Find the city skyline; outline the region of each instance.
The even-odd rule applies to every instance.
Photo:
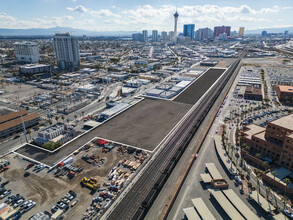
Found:
[[[266,2],[262,1],[255,2],[251,1],[225,1],[225,4],[218,1],[207,1],[202,5],[197,1],[181,0],[179,5],[176,1],[151,1],[147,2],[143,1],[139,3],[133,1],[121,2],[114,0],[103,3],[103,5],[90,0],[63,0],[56,2],[56,0],[43,0],[41,1],[31,0],[26,2],[18,1],[5,2],[0,11],[0,28],[49,28],[57,26],[77,28],[92,31],[139,31],[143,29],[151,30],[155,29],[159,31],[168,31],[173,29],[173,22],[170,22],[176,10],[176,4],[179,15],[178,23],[179,31],[184,24],[195,24],[195,29],[225,25],[231,26],[232,31],[238,31],[239,27],[243,26],[248,30],[279,27],[292,27],[293,19],[291,15],[293,8],[292,2],[288,0],[284,0],[276,2],[272,0]],[[29,4],[26,11],[22,9]],[[16,2],[19,7],[14,7]]]

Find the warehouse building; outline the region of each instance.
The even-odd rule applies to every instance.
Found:
[[[4,115],[0,117],[0,138],[2,138],[17,132],[23,131],[23,127],[22,120],[26,129],[27,128],[34,126],[38,124],[40,119],[40,115],[36,113],[28,114],[26,110],[21,110],[19,111]],[[21,118],[22,115],[22,119]]]

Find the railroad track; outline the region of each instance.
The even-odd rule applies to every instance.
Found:
[[[148,168],[137,181],[121,201],[107,217],[107,219],[113,220],[120,219],[129,219],[138,220],[143,218],[152,204],[170,174],[199,127],[204,118],[209,111],[215,101],[234,72],[241,60],[237,59],[224,74],[223,78],[210,90],[206,97],[183,123],[183,124],[167,144],[159,153],[155,159],[151,163]]]

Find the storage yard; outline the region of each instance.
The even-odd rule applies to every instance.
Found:
[[[52,214],[61,208],[65,213],[66,219],[80,219],[84,216],[96,215],[100,212],[108,207],[117,196],[128,181],[149,155],[141,150],[115,144],[102,139],[96,138],[82,148],[77,151],[70,157],[59,163],[57,167],[51,170],[41,164],[33,163],[14,153],[7,155],[2,159],[10,162],[9,169],[0,174],[2,184],[5,180],[10,182],[5,186],[7,190],[11,190],[11,195],[21,194],[26,201],[31,200],[36,203],[34,207],[22,215],[22,219],[27,219],[31,216],[39,212],[47,211]],[[5,202],[6,198],[0,200],[0,203]],[[16,213],[18,209],[11,210]],[[72,196],[68,191],[73,191]]]

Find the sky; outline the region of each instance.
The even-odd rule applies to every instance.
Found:
[[[179,14],[178,23],[179,32],[182,31],[183,24],[195,24],[196,29],[208,27],[213,28],[214,26],[225,25],[231,26],[232,30],[237,30],[241,27],[245,27],[246,30],[250,30],[279,27],[286,27],[293,26],[293,0],[226,0],[222,1],[218,0],[148,0],[49,0],[0,0],[0,28],[22,29],[33,28],[69,27],[93,31],[140,31],[144,29],[150,30],[167,31],[171,31],[174,26],[174,20],[173,15],[177,9]]]

